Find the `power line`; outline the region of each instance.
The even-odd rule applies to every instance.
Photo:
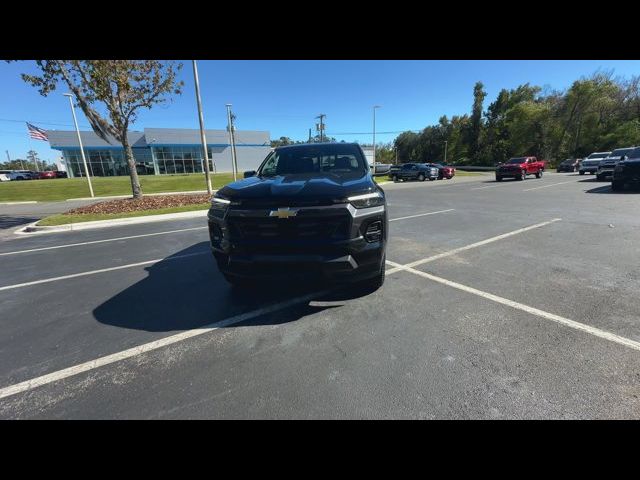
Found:
[[[44,125],[64,126],[67,127],[75,127],[71,124],[65,124],[46,122],[34,120],[24,120],[8,119],[0,118],[0,121],[18,123],[36,123]],[[91,128],[90,126],[86,125],[80,125],[84,128]]]

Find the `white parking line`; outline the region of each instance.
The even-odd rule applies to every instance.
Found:
[[[424,272],[392,262],[387,262],[398,270],[403,270],[462,291],[476,295],[481,297],[537,316],[560,324],[630,348],[640,351],[640,342],[635,341],[601,329],[594,327],[557,315],[526,305],[464,285]]]
[[[163,261],[176,260],[204,254],[210,254],[209,250],[201,252],[195,252],[193,253],[157,259],[130,264],[83,272],[57,277],[52,277],[34,281],[10,285],[0,287],[0,291],[10,290],[30,286],[46,283],[75,278],[113,271],[140,266],[153,264]]]
[[[565,182],[562,182],[546,185],[532,188],[523,190],[524,191],[531,191],[540,189],[547,188],[555,186],[560,185],[571,183],[575,183],[575,181],[569,181]]]
[[[230,326],[246,320],[287,308],[294,305],[308,301],[326,294],[329,291],[321,291],[278,303],[212,323],[200,328],[185,331],[174,335],[150,342],[119,352],[92,360],[81,364],[60,370],[16,384],[0,389],[0,399],[37,388],[44,385],[99,368],[103,366],[140,355],[181,341],[208,333],[217,329]]]
[[[37,248],[15,251],[0,253],[0,256],[4,256],[11,255],[41,251],[72,247],[95,244],[139,238],[183,232],[205,229],[209,227],[203,226],[205,227],[196,227],[167,231],[145,234],[135,235],[92,241],[83,242],[46,247]]]
[[[407,219],[437,214],[444,213],[456,210],[454,209],[449,209],[445,210],[430,212],[419,214],[408,216],[391,219],[388,221],[390,222]]]
[[[481,187],[469,189],[472,190],[480,190],[485,189],[498,187],[503,185],[505,184],[495,184],[497,185],[492,185]]]
[[[416,261],[410,263],[405,266],[409,268],[450,256],[468,250],[482,246],[500,240],[516,235],[551,224],[560,221],[560,218],[555,218],[550,220],[519,229],[474,243],[463,247],[458,248]]]

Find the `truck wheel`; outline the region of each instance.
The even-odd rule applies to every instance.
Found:
[[[496,176],[496,182],[501,182],[503,180],[502,176]]]
[[[583,171],[579,171],[580,176],[581,175],[584,175],[586,173]]]
[[[421,174],[417,177],[418,180],[422,182],[423,181],[425,180],[425,176]]]
[[[518,178],[517,176],[516,178],[517,180],[522,181],[526,179],[526,171],[523,170]]]
[[[542,177],[543,176],[543,172],[542,170],[538,170],[535,175],[536,175],[536,179],[537,177],[538,179]]]
[[[394,182],[398,182],[398,177],[395,175],[392,176],[392,181]]]
[[[613,191],[620,191],[624,190],[624,182],[616,181],[612,181],[611,187]]]

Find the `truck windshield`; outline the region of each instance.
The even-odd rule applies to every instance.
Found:
[[[620,157],[624,155],[628,155],[635,149],[633,148],[627,148],[623,149],[617,149],[612,152],[609,156],[612,157]]]
[[[510,159],[507,163],[512,164],[518,164],[523,163],[526,159],[526,157],[517,157],[519,158],[514,158]]]
[[[588,159],[595,159],[604,158],[608,156],[610,154],[608,153],[597,153],[589,155]]]
[[[357,145],[349,144],[319,144],[284,148],[275,150],[265,160],[259,170],[259,176],[267,177],[272,176],[300,174],[305,175],[328,175],[361,177],[368,172],[366,161]]]

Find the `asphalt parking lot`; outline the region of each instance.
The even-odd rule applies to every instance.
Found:
[[[612,193],[609,184],[575,174],[547,174],[541,179],[495,182],[492,176],[458,177],[451,181],[385,184],[391,220],[386,283],[376,293],[336,289],[329,285],[289,286],[271,285],[242,295],[231,289],[218,271],[209,250],[204,218],[32,236],[3,235],[0,239],[0,418],[415,418],[419,419],[640,418],[640,242],[639,191]]]

